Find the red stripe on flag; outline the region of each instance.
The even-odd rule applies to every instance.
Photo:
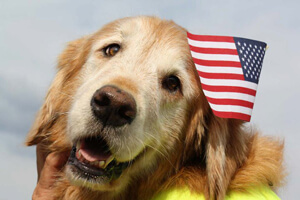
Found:
[[[240,62],[232,61],[213,61],[205,60],[194,58],[193,57],[194,63],[205,66],[222,66],[227,67],[225,66],[232,67],[241,67],[241,63]]]
[[[234,99],[219,99],[211,98],[206,96],[206,97],[208,101],[209,102],[213,104],[220,105],[232,105],[241,106],[245,107],[250,108],[252,109],[254,105],[253,103],[247,101]]]
[[[223,118],[232,118],[244,120],[248,122],[250,121],[251,117],[250,115],[242,114],[243,113],[229,112],[221,112],[213,110],[213,113],[217,116]]]
[[[232,92],[248,94],[254,96],[256,95],[256,90],[254,90],[242,87],[234,86],[212,86],[204,84],[202,84],[202,89],[209,91],[218,92]]]
[[[229,49],[213,48],[206,48],[191,46],[190,44],[190,50],[194,52],[200,53],[213,54],[225,54],[234,55],[238,55],[238,53],[236,49]]]
[[[217,42],[227,42],[234,43],[234,41],[233,37],[227,36],[216,36],[200,35],[195,35],[188,32],[187,31],[187,35],[189,39],[200,41]]]
[[[239,74],[222,73],[210,73],[202,72],[197,70],[198,73],[200,77],[204,78],[215,79],[224,79],[241,80],[245,80],[243,75]]]

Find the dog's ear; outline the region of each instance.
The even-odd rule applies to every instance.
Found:
[[[202,90],[200,90],[200,94],[193,104],[195,108],[190,112],[192,113],[190,118],[191,122],[188,129],[185,141],[184,160],[187,163],[194,163],[202,168],[202,172],[206,175],[207,187],[205,193],[211,199],[224,199],[229,183],[237,169],[243,162],[246,156],[247,149],[246,144],[246,134],[243,134],[242,128],[243,124],[242,120],[230,119],[225,119],[215,116],[210,108]]]
[[[74,81],[70,81],[74,79],[79,70],[85,61],[90,48],[87,37],[86,37],[70,42],[66,48],[63,52],[59,57],[58,62],[58,71],[51,85],[44,102],[38,113],[34,123],[31,129],[28,134],[25,144],[28,146],[35,145],[41,142],[41,141],[50,143],[49,138],[54,134],[61,134],[65,132],[66,126],[66,114],[68,109],[70,105],[72,92],[74,92],[74,88],[76,84],[76,80],[74,86]],[[70,83],[72,82],[72,86]]]
[[[207,137],[206,152],[206,169],[208,185],[208,192],[211,199],[224,199],[227,190],[230,182],[237,169],[237,168],[241,166],[246,156],[247,149],[246,144],[246,134],[243,134],[242,127],[243,122],[241,120],[231,119],[225,119],[214,116],[216,115],[211,114],[207,122],[208,127],[206,133]]]
[[[183,160],[184,163],[189,162],[191,162],[189,160],[196,157],[197,158],[201,158],[202,160],[200,161],[205,161],[203,158],[203,152],[205,152],[205,146],[204,146],[206,139],[206,135],[205,135],[207,127],[205,117],[207,115],[208,109],[208,104],[204,96],[204,94],[201,94],[192,102],[193,108],[191,108],[189,119],[190,124],[189,122],[187,129],[186,136],[185,136]]]

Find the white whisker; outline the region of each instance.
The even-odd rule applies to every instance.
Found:
[[[155,151],[162,155],[162,157],[166,159],[175,170],[176,168],[175,167],[165,154],[161,151],[154,147],[148,144],[144,144],[144,142],[139,139],[135,137],[135,139],[142,143],[142,144],[144,147],[145,148],[147,146],[151,148]]]

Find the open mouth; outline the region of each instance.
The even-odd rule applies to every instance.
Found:
[[[110,151],[108,146],[104,139],[100,137],[88,137],[90,138],[85,138],[77,141],[77,142],[72,148],[70,156],[68,160],[68,165],[70,165],[73,173],[77,176],[84,179],[97,181],[98,180],[109,182],[115,179],[119,178],[122,173],[134,160],[129,161],[120,163],[115,160],[113,155]]]

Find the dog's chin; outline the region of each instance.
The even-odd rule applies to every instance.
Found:
[[[79,186],[87,187],[94,190],[106,191],[110,191],[112,190],[116,191],[123,187],[126,183],[128,178],[127,176],[128,172],[139,158],[141,154],[145,153],[146,149],[133,159],[125,162],[119,162],[115,159],[113,154],[111,153],[107,144],[103,138],[95,137],[90,137],[78,140],[77,140],[73,147],[67,163],[66,169],[66,173],[68,178],[72,184]]]

